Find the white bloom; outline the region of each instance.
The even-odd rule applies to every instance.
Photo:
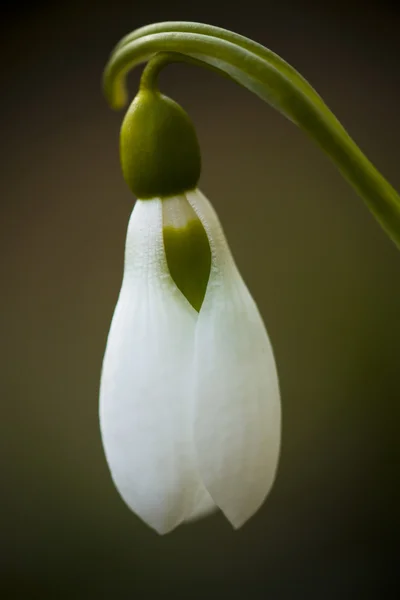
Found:
[[[207,199],[197,190],[174,198],[165,199],[137,200],[128,227],[123,283],[110,330],[103,366],[100,397],[100,425],[105,452],[113,480],[123,499],[131,509],[160,534],[167,533],[183,522],[196,519],[219,507],[235,528],[239,527],[258,510],[272,486],[278,461],[280,442],[280,404],[278,380],[272,349],[258,309],[236,267],[217,216]],[[205,229],[211,251],[211,268],[205,296],[199,312],[194,309],[172,279],[167,262],[163,238],[163,226],[170,224],[178,228],[197,218]]]

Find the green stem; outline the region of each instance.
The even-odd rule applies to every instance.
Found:
[[[104,89],[106,97],[113,108],[122,108],[127,102],[125,78],[129,70],[162,52],[163,56],[148,65],[150,85],[156,85],[155,79],[160,69],[170,62],[182,60],[206,67],[225,75],[251,91],[267,102],[306,132],[326,153],[334,162],[342,174],[363,198],[372,213],[395,243],[400,247],[400,197],[394,189],[364,155],[317,93],[299,73],[274,53],[259,44],[232,32],[204,24],[167,22],[150,25],[135,31],[122,39],[112,53],[104,73]]]
[[[161,70],[169,64],[183,62],[191,64],[195,66],[205,67],[228,79],[233,79],[223,71],[220,69],[206,64],[202,61],[192,57],[176,52],[161,52],[154,55],[154,57],[150,58],[143,71],[140,82],[140,89],[145,90],[158,91],[158,77]],[[114,107],[112,103],[110,104],[115,108],[119,108],[119,105]],[[124,95],[127,93],[124,89]]]
[[[161,70],[168,64],[172,63],[172,55],[167,53],[159,53],[154,58],[149,61],[143,71],[140,82],[140,89],[143,90],[158,91],[158,76]],[[178,54],[175,56],[184,56]]]

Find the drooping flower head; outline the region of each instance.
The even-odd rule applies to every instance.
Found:
[[[167,22],[143,26],[124,37],[113,50],[104,72],[104,92],[112,108],[121,109],[127,102],[125,78],[131,68],[149,60],[142,76],[140,90],[125,119],[121,134],[121,158],[124,177],[137,199],[128,227],[123,283],[110,330],[102,372],[100,400],[100,425],[105,452],[114,483],[128,506],[159,533],[166,533],[181,524],[220,508],[235,528],[240,526],[260,507],[274,480],[280,445],[280,405],[278,379],[272,350],[260,313],[237,269],[214,209],[198,188],[201,160],[195,131],[186,113],[175,103],[158,92],[156,81],[159,70],[169,62],[186,61],[216,71],[254,93],[307,133],[330,158],[361,197],[391,239],[400,247],[400,196],[369,161],[310,84],[295,69],[275,53],[256,42],[231,31],[203,23]]]
[[[259,311],[236,266],[215,210],[197,186],[200,175],[200,151],[194,128],[185,112],[174,102],[153,89],[141,89],[126,115],[121,132],[121,160],[124,177],[137,199],[128,225],[123,282],[108,338],[101,379],[100,404],[100,427],[105,453],[113,480],[122,498],[133,511],[160,534],[167,533],[183,522],[195,520],[219,508],[237,529],[259,509],[274,482],[279,453],[281,416],[278,380],[272,348]]]

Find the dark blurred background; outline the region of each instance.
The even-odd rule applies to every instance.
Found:
[[[298,599],[394,598],[399,591],[399,468],[400,254],[329,160],[303,133],[251,94],[212,73],[183,65],[170,66],[161,77],[162,89],[186,108],[196,125],[203,152],[202,189],[216,205],[237,262],[265,318],[277,357],[283,401],[283,447],[276,485],[261,511],[236,533],[220,514],[179,529],[164,538],[155,534],[127,509],[113,487],[103,455],[97,418],[99,378],[108,329],[120,288],[127,221],[134,201],[123,180],[119,166],[118,139],[122,114],[110,111],[101,92],[102,70],[115,43],[127,32],[153,21],[190,20],[208,22],[235,30],[265,44],[291,63],[310,81],[372,161],[396,188],[400,190],[399,149],[400,130],[399,13],[386,2],[246,2],[238,4],[209,0],[156,2],[5,2],[1,18],[2,69],[0,202],[1,206],[1,448],[0,597],[6,599],[119,599],[176,597]],[[137,90],[140,68],[129,78],[132,95]]]

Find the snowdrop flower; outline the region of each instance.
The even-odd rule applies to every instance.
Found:
[[[259,311],[236,266],[217,216],[211,204],[197,187],[200,171],[200,155],[195,131],[186,114],[176,103],[158,93],[142,90],[133,102],[123,124],[121,136],[121,155],[124,177],[137,197],[128,227],[123,282],[108,338],[102,371],[100,397],[100,424],[104,450],[113,481],[124,501],[139,517],[160,534],[168,533],[182,523],[198,519],[219,508],[235,528],[239,528],[259,509],[273,484],[279,456],[281,419],[278,378],[272,348]]]

